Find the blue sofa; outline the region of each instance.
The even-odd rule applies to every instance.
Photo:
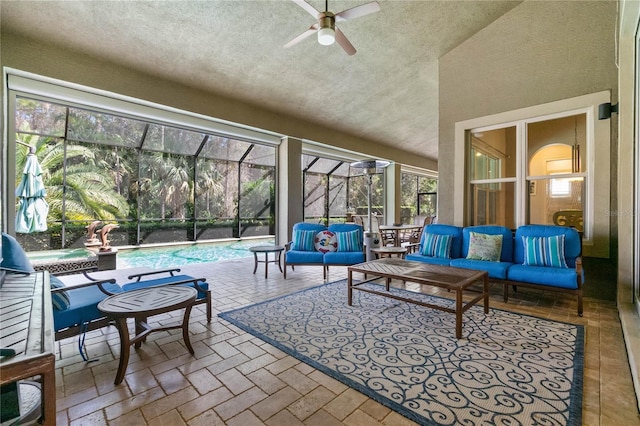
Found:
[[[291,266],[293,271],[296,265],[319,265],[323,267],[323,277],[326,281],[329,266],[346,265],[351,265],[364,262],[365,258],[363,243],[363,229],[361,225],[351,223],[337,224],[331,224],[328,228],[322,224],[318,224],[301,222],[294,225],[292,231],[292,240],[285,244],[284,261],[284,278],[287,279],[287,265]]]
[[[503,283],[504,301],[508,302],[509,286],[516,288],[520,286],[552,290],[577,295],[579,317],[583,315],[583,294],[584,274],[581,257],[582,249],[582,241],[580,233],[575,228],[551,225],[525,225],[518,228],[515,232],[505,227],[495,225],[460,227],[443,224],[433,224],[425,227],[416,251],[406,256],[407,260],[478,270],[488,271],[490,280]],[[470,256],[471,239],[479,234],[493,236],[501,236],[501,248],[495,259],[484,259],[480,256]],[[449,243],[448,256],[430,251],[430,247],[434,245],[434,235],[445,236]]]

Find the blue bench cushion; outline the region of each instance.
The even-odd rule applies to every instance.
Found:
[[[426,256],[418,253],[413,253],[412,254],[408,254],[405,256],[405,260],[418,261],[431,264],[449,266],[451,259],[447,258],[443,258]]]
[[[304,251],[291,250],[286,252],[285,256],[286,258],[286,264],[323,264],[323,257],[325,254],[316,251],[312,252]]]
[[[487,271],[490,278],[499,279],[503,280],[507,279],[507,272],[509,267],[513,265],[511,262],[499,262],[462,258],[457,259],[451,259],[450,266],[468,269],[471,269],[483,271]]]
[[[512,281],[536,284],[540,285],[570,289],[577,289],[577,275],[575,269],[523,265],[513,264],[508,270],[507,276],[508,280]]]
[[[194,277],[186,275],[177,275],[156,279],[148,280],[144,280],[137,282],[133,282],[122,285],[122,289],[125,291],[129,291],[148,287],[162,285],[166,285],[175,282],[190,280],[194,280]],[[198,290],[197,299],[201,299],[206,297],[206,293],[202,291]],[[199,286],[204,289],[208,291],[208,283],[201,280]],[[186,283],[180,285],[195,287],[194,283]]]
[[[354,251],[352,252],[329,252],[324,254],[324,264],[329,265],[352,265],[364,262],[365,260],[365,256],[364,252],[360,251]]]
[[[105,315],[97,309],[97,304],[108,296],[96,286],[92,286],[75,289],[71,286],[67,291],[69,295],[69,307],[64,310],[54,310],[54,328],[57,331],[86,322],[104,317]],[[116,284],[111,284],[107,283],[103,285],[106,290],[113,293],[120,293],[124,290]]]

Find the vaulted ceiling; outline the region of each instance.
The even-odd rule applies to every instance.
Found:
[[[379,0],[381,10],[377,13],[340,23],[339,27],[358,51],[350,57],[338,45],[320,46],[314,35],[289,49],[282,46],[314,24],[314,18],[292,1],[211,0],[207,1],[48,1],[44,2],[0,1],[2,31],[9,31],[56,44],[139,71],[251,103],[281,113],[301,118],[351,134],[434,159],[438,157],[438,59],[517,5],[519,1],[422,1]],[[335,0],[329,2],[329,10],[337,12],[368,2]],[[310,4],[318,10],[325,10],[325,1],[310,0]]]

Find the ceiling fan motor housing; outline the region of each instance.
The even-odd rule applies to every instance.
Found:
[[[318,42],[323,45],[330,45],[334,43],[335,39],[335,16],[333,13],[326,11],[319,19],[319,23],[320,27],[318,33]]]

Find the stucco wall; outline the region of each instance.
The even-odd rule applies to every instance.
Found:
[[[613,103],[617,97],[617,72],[614,62],[614,41],[616,2],[552,2],[526,1],[513,9],[441,58],[439,69],[440,80],[439,155],[440,171],[464,166],[454,162],[454,135],[456,122],[611,89]],[[439,218],[454,217],[454,197],[439,196]],[[454,173],[441,173],[439,181],[439,194],[454,194]],[[596,176],[599,180],[613,181],[607,170],[607,176]],[[610,204],[608,199],[595,201]],[[616,161],[612,151],[612,162]]]

